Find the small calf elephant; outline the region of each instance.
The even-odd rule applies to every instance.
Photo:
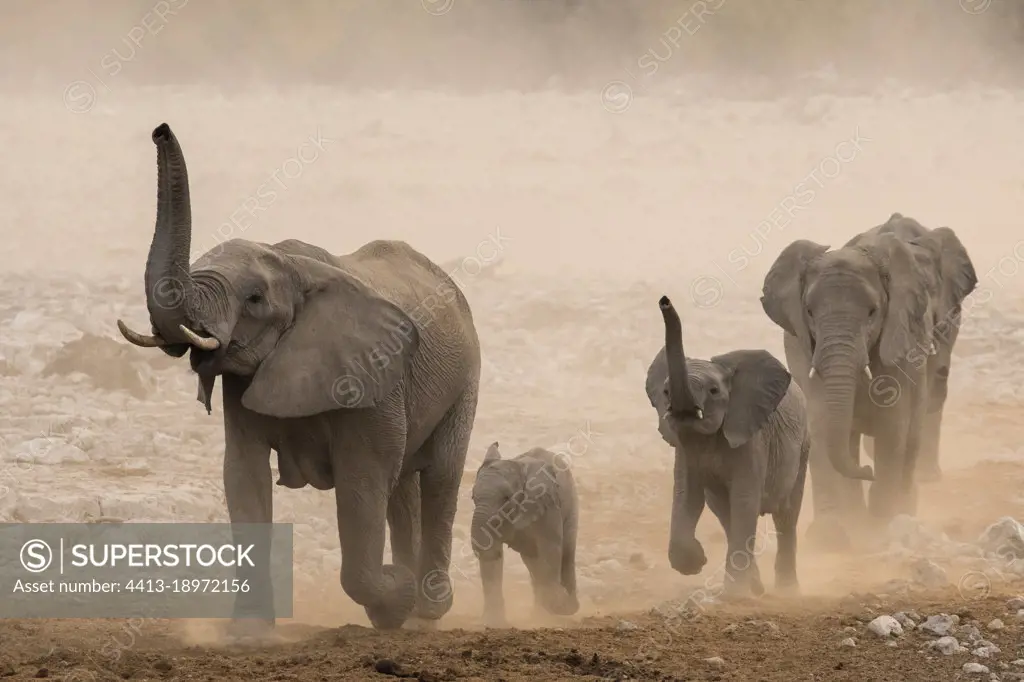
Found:
[[[534,448],[512,459],[502,460],[497,443],[490,445],[474,482],[472,497],[475,506],[471,527],[471,542],[479,561],[485,602],[484,622],[493,627],[502,627],[506,624],[502,584],[504,544],[519,553],[530,574],[536,606],[556,615],[574,615],[580,607],[576,595],[575,555],[578,521],[578,499],[574,480],[567,458],[540,448]]]
[[[737,350],[705,360],[685,358],[680,319],[668,297],[659,300],[665,327],[665,347],[657,354],[647,373],[646,390],[652,406],[658,411],[661,437],[676,449],[669,554],[670,565],[684,575],[698,575],[707,561],[702,546],[695,537],[695,529],[706,503],[724,527],[728,546],[725,587],[728,594],[764,594],[754,550],[758,517],[770,513],[777,533],[776,589],[793,592],[799,591],[796,569],[796,529],[802,502],[810,449],[810,435],[802,392],[785,367],[766,350]]]

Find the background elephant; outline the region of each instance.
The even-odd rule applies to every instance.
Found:
[[[519,553],[530,574],[536,604],[555,615],[572,615],[578,611],[579,605],[576,593],[575,557],[578,522],[578,499],[574,479],[566,457],[562,457],[541,448],[534,448],[511,460],[502,460],[496,441],[489,448],[475,479],[472,495],[475,506],[471,528],[472,545],[479,561],[485,601],[485,621],[492,626],[505,626],[505,612],[502,585],[504,544]]]
[[[928,362],[929,398],[916,470],[916,480],[921,481],[938,481],[942,476],[939,461],[942,416],[947,395],[953,350],[961,324],[962,302],[977,286],[977,277],[971,260],[964,246],[949,227],[941,227],[930,230],[912,218],[894,212],[887,222],[865,233],[891,233],[917,246],[915,253],[923,265],[929,265],[936,278],[933,306],[933,341],[936,352]],[[873,459],[873,439],[865,436],[864,444],[867,455]]]
[[[881,226],[858,235],[837,251],[805,239],[793,242],[781,252],[765,277],[761,302],[767,316],[785,331],[784,343],[788,365],[807,396],[812,433],[811,479],[816,516],[810,534],[825,544],[846,546],[850,520],[865,513],[862,480],[873,480],[868,500],[872,515],[885,520],[898,512],[916,512],[915,468],[931,396],[929,381],[937,351],[933,335],[944,282],[941,266],[924,236],[908,241]],[[860,434],[874,436],[876,474],[859,464]],[[956,240],[951,230],[940,228],[942,241]],[[903,218],[896,213],[889,222]]]
[[[399,628],[414,610],[419,617],[436,621],[451,608],[452,595],[448,572],[458,491],[477,403],[481,355],[472,315],[463,294],[440,268],[402,241],[375,241],[346,256],[335,257],[320,248],[293,239],[272,245],[236,239],[223,243],[189,265],[191,217],[187,171],[180,145],[166,123],[151,134],[158,151],[158,204],[156,225],[145,272],[146,297],[153,333],[146,337],[117,322],[122,334],[135,345],[159,348],[176,358],[190,351],[190,366],[199,376],[199,398],[208,410],[217,376],[222,377],[225,433],[224,485],[229,516],[232,523],[267,523],[273,521],[270,450],[277,451],[282,485],[335,490],[342,560],[341,583],[347,595],[364,607],[375,628]],[[252,613],[259,595],[255,589],[236,602],[236,619]],[[390,522],[395,565],[383,565],[386,520]],[[264,560],[254,570],[257,577],[269,570]]]
[[[810,439],[803,395],[784,366],[766,350],[737,350],[705,360],[685,358],[680,320],[668,297],[662,297],[659,303],[665,323],[665,346],[654,359],[647,373],[646,390],[652,406],[657,410],[660,434],[675,450],[674,491],[668,559],[674,569],[688,576],[699,573],[706,561],[702,546],[695,537],[695,529],[706,503],[721,523],[727,536],[726,589],[733,592],[747,587],[758,596],[764,591],[754,554],[758,517],[770,513],[779,538],[776,560],[776,587],[782,590],[798,590],[796,567],[796,529],[801,506],[810,450]]]

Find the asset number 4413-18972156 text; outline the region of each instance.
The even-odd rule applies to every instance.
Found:
[[[162,593],[166,592],[173,593],[246,593],[250,591],[248,580],[235,578],[230,579],[205,579],[194,578],[169,580],[157,579],[140,579],[128,581],[124,589],[129,592]]]

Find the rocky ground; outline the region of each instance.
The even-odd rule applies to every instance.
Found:
[[[113,326],[118,318],[145,329],[142,272],[153,216],[152,126],[167,119],[183,142],[193,184],[194,256],[231,236],[270,242],[296,236],[342,254],[377,236],[402,237],[453,268],[471,302],[483,345],[482,393],[456,524],[453,557],[456,603],[439,632],[376,633],[341,589],[333,494],[275,489],[276,521],[295,523],[295,618],[280,624],[284,642],[256,651],[223,647],[215,621],[0,621],[0,676],[65,680],[152,679],[214,680],[529,679],[1014,679],[1024,671],[1018,556],[1024,557],[1024,481],[1019,438],[1024,302],[1020,285],[1019,182],[996,165],[1020,133],[1021,105],[1015,92],[916,93],[899,87],[879,94],[789,96],[771,101],[724,101],[665,83],[664,93],[646,83],[626,111],[611,113],[599,97],[505,94],[472,98],[426,93],[370,93],[354,96],[325,89],[223,96],[204,91],[135,90],[113,83],[87,111],[67,112],[55,92],[14,96],[0,113],[0,142],[13,162],[0,170],[8,196],[1,219],[12,227],[0,290],[0,521],[226,521],[220,475],[223,438],[219,394],[209,417],[195,400],[195,383],[182,363],[126,345]],[[683,578],[666,565],[672,454],[658,436],[643,388],[644,374],[663,334],[655,301],[668,293],[682,312],[689,354],[702,357],[737,347],[764,347],[782,357],[781,337],[756,302],[762,276],[787,241],[804,236],[835,244],[896,211],[956,228],[974,257],[980,281],[957,347],[944,428],[944,481],[922,488],[919,520],[900,518],[854,556],[827,556],[801,547],[799,569],[804,597],[743,603],[686,602],[692,593],[718,594],[723,534],[708,513],[697,531],[710,556],[703,575]],[[581,612],[574,618],[539,620],[530,613],[526,569],[514,554],[505,561],[511,630],[483,631],[478,571],[466,541],[474,471],[494,439],[510,454],[538,445],[569,453],[578,479],[582,511],[578,556]],[[251,224],[224,222],[318,130],[332,140]],[[780,228],[777,209],[858,130],[871,141],[816,189],[814,199]],[[770,586],[774,553],[769,526],[763,526],[761,568]],[[801,528],[811,520],[808,494]]]

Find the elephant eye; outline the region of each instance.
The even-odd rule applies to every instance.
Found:
[[[263,301],[263,295],[258,291],[250,294],[246,299],[251,303],[257,304]]]
[[[813,317],[813,313],[811,309],[808,307],[806,310],[807,315],[810,319],[811,318]]]
[[[877,311],[877,309],[876,307],[872,307],[869,312],[869,317],[874,317]]]
[[[710,395],[718,395],[720,391],[718,387],[716,386],[711,386],[709,390]]]

